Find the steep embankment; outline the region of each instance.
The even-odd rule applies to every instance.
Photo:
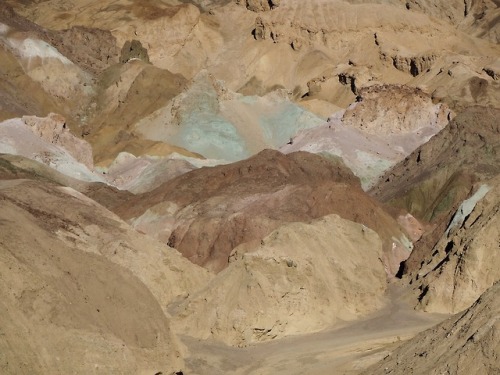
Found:
[[[457,312],[466,308],[485,290],[500,278],[500,177],[482,183],[470,198],[464,201],[454,215],[445,232],[432,249],[432,253],[420,267],[417,271],[411,272],[408,276],[413,287],[418,290],[418,307],[428,312]]]
[[[372,193],[383,201],[397,207],[406,209],[418,218],[431,224],[428,230],[416,244],[412,253],[401,269],[401,274],[410,279],[412,284],[418,290],[420,303],[426,310],[456,312],[466,307],[499,277],[494,270],[498,260],[498,245],[499,235],[497,227],[498,217],[498,184],[500,145],[499,111],[493,109],[471,108],[456,117],[446,128],[402,162],[386,173]]]

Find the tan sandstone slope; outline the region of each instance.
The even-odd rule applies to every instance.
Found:
[[[278,228],[257,244],[243,244],[233,249],[229,266],[221,272],[204,288],[171,310],[176,316],[176,329],[195,337],[216,339],[232,345],[242,346],[294,334],[318,331],[339,322],[352,320],[381,306],[386,285],[381,241],[376,233],[360,224],[345,220],[335,214],[307,223],[289,223]]]
[[[2,307],[0,368],[6,373],[56,373],[71,372],[83,374],[98,370],[108,373],[149,373],[179,371],[183,365],[183,349],[170,331],[166,305],[177,298],[182,298],[205,283],[211,276],[184,259],[174,250],[137,233],[113,214],[73,189],[52,184],[42,177],[38,180],[10,179],[0,180],[0,199],[2,203],[0,226],[1,287]],[[1,166],[4,179],[10,174],[25,173],[7,160],[2,159]]]

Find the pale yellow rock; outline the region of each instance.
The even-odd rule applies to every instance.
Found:
[[[419,272],[415,281],[420,293],[418,308],[428,312],[455,313],[465,309],[487,289],[500,279],[500,181],[498,177],[490,181],[486,181],[481,187],[488,193],[473,206],[472,211],[443,235],[432,251],[432,256]]]
[[[260,244],[249,243],[238,246],[232,253],[230,266],[219,274],[201,291],[191,296],[183,303],[171,309],[175,313],[177,330],[196,337],[217,339],[232,345],[242,346],[294,334],[315,332],[329,327],[338,322],[352,320],[381,306],[386,285],[386,276],[382,262],[382,252],[381,241],[376,233],[362,225],[342,219],[335,214],[314,221],[309,224],[293,223],[281,227],[262,240]]]

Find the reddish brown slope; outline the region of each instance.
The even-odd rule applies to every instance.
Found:
[[[342,164],[329,161],[319,156],[303,152],[284,155],[276,151],[266,150],[251,158],[232,164],[193,171],[170,181],[149,193],[134,197],[116,210],[120,216],[134,221],[135,227],[157,237],[176,248],[193,262],[217,271],[226,267],[231,249],[242,243],[261,239],[282,224],[287,222],[304,221],[334,213],[344,218],[361,223],[377,231],[383,240],[389,273],[394,273],[396,259],[406,258],[408,252],[402,252],[398,242],[402,234],[397,224],[376,201],[363,192],[358,179]],[[394,241],[399,249],[392,250]]]

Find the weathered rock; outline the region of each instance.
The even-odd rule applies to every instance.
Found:
[[[412,272],[409,276],[412,286],[418,290],[418,308],[429,312],[456,313],[468,307],[481,294],[494,283],[500,279],[500,252],[498,247],[500,240],[500,177],[490,181],[485,181],[469,199],[464,201],[455,214],[443,235],[432,249],[431,254],[417,272]]]
[[[496,61],[491,64],[488,65],[483,68],[483,71],[496,81],[499,80],[500,80],[500,59],[497,59]]]
[[[400,346],[382,360],[362,373],[367,375],[390,374],[400,375],[411,373],[417,373],[435,375],[446,373],[465,375],[472,373],[480,375],[492,375],[500,372],[500,363],[497,356],[500,351],[500,297],[500,282],[498,282],[483,293],[479,299],[467,310],[452,317],[435,327],[421,333]]]
[[[143,61],[147,63],[150,63],[149,57],[147,49],[143,47],[141,41],[133,39],[135,40],[125,42],[122,48],[120,58],[120,63],[125,63],[132,59],[138,59]]]
[[[257,17],[255,21],[255,28],[253,32],[256,40],[262,40],[267,39],[268,35],[268,32],[265,24],[261,17]]]
[[[47,117],[43,118],[32,116],[23,116],[22,121],[32,129],[34,133],[44,140],[48,142],[62,147],[78,161],[86,166],[91,170],[93,170],[93,162],[92,149],[89,143],[74,136],[69,130],[64,117],[58,114],[50,113]]]
[[[241,5],[245,5],[247,9],[252,11],[255,12],[262,12],[271,10],[279,6],[280,4],[280,0],[237,0],[236,2]]]
[[[95,75],[99,74],[112,65],[119,61],[119,50],[116,39],[109,30],[104,30],[80,26],[74,26],[67,30],[55,31],[50,31],[48,37],[48,41],[73,62],[85,70]]]
[[[439,240],[461,203],[473,193],[473,188],[478,180],[488,180],[496,176],[500,171],[499,149],[500,145],[498,142],[500,131],[498,122],[499,110],[474,107],[462,112],[428,142],[417,149],[403,161],[385,173],[372,191],[374,195],[383,201],[408,211],[418,219],[434,224],[430,230],[425,233],[420,241],[415,244],[415,248],[410,257],[405,263],[403,273],[416,273],[431,255],[431,250]]]
[[[413,76],[417,76],[422,73],[430,69],[437,58],[437,56],[432,54],[427,55],[414,57],[408,57],[396,55],[391,57],[394,67],[403,72],[409,73]]]

